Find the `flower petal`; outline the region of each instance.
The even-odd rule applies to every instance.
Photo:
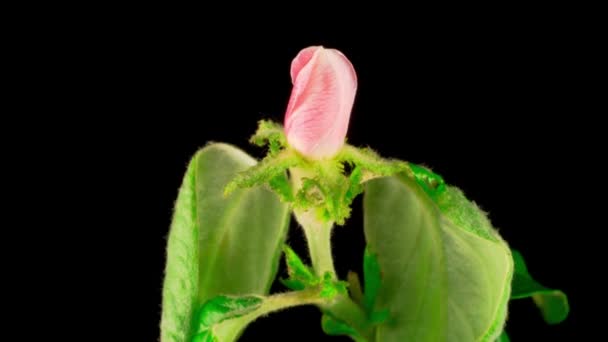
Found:
[[[304,155],[317,159],[330,157],[334,155],[340,150],[344,143],[357,86],[356,74],[350,61],[339,51],[320,47],[310,47],[301,51],[292,63],[291,72],[293,87],[285,118],[285,130],[289,144]]]

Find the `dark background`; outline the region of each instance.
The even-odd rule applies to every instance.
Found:
[[[426,164],[482,207],[510,245],[522,252],[535,279],[547,286],[564,290],[570,298],[571,316],[558,326],[546,326],[530,299],[511,302],[507,329],[513,341],[566,340],[582,334],[582,296],[592,278],[595,257],[581,243],[583,235],[600,227],[589,218],[593,203],[580,191],[601,192],[602,173],[590,163],[604,155],[595,150],[602,140],[595,110],[587,103],[599,92],[589,85],[595,77],[589,60],[594,56],[581,28],[565,19],[548,22],[504,19],[499,21],[402,24],[390,21],[391,27],[379,28],[369,22],[354,19],[334,29],[313,25],[298,33],[293,30],[295,23],[262,28],[255,21],[238,27],[223,23],[205,25],[197,21],[164,20],[162,15],[114,30],[111,21],[68,42],[77,44],[74,53],[60,57],[70,72],[70,111],[84,113],[68,121],[80,127],[67,144],[83,144],[83,166],[76,173],[96,172],[95,193],[108,194],[104,208],[94,216],[104,228],[86,239],[106,242],[99,266],[114,276],[92,278],[93,282],[124,297],[106,326],[125,330],[135,329],[136,340],[154,341],[158,336],[166,238],[176,195],[187,163],[196,150],[212,140],[235,144],[260,159],[264,152],[246,142],[261,118],[281,122],[291,89],[289,64],[301,48],[318,44],[341,50],[352,62],[358,74],[359,85],[348,136],[350,144],[371,147],[384,156]],[[260,319],[248,328],[241,340],[281,341],[295,334],[300,340],[348,340],[322,334],[317,308],[301,307]],[[348,225],[334,230],[335,261],[341,277],[350,269],[359,270],[364,246],[359,199]],[[301,233],[293,224],[288,241],[301,253],[305,251]],[[53,74],[62,76],[62,69],[51,68]]]

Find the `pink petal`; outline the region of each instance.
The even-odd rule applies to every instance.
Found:
[[[351,63],[343,54],[336,50],[316,46],[303,49],[292,62],[291,73],[293,87],[285,118],[285,131],[289,144],[304,155],[317,159],[331,157],[341,149],[344,143],[357,86],[356,74]]]

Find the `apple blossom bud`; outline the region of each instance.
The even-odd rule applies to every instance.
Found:
[[[329,158],[337,154],[344,144],[357,86],[357,79],[355,71],[349,60],[340,51],[333,49],[326,49],[321,46],[313,46],[302,50],[291,63],[291,75],[293,87],[285,117],[284,127],[288,144],[307,157],[315,159]]]

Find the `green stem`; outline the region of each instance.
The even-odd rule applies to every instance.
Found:
[[[319,305],[322,310],[329,313],[336,318],[346,323],[353,328],[358,331],[358,333],[368,341],[373,341],[372,336],[372,328],[365,313],[361,307],[357,304],[347,295],[338,295],[333,301]]]
[[[318,276],[322,278],[325,273],[329,272],[333,278],[337,278],[334,266],[331,248],[331,240],[332,222],[324,223],[317,220],[314,216],[315,214],[311,211],[305,211],[303,212],[296,210],[295,215],[298,221],[303,228],[306,239],[308,244],[310,256],[313,268]]]
[[[296,210],[295,215],[298,221],[303,228],[307,240],[313,267],[317,275],[321,277],[328,271],[334,279],[337,279],[331,251],[331,234],[332,222],[324,223],[319,221],[315,216],[313,212]],[[324,311],[329,313],[336,318],[346,323],[358,331],[360,335],[369,340],[370,340],[371,328],[364,310],[347,295],[339,295],[329,301],[318,303],[319,307]]]
[[[312,266],[317,276],[323,277],[325,273],[329,272],[334,279],[338,279],[334,266],[331,248],[331,234],[333,225],[333,221],[325,222],[318,220],[315,210],[307,210],[309,211],[295,209],[294,214],[297,220],[303,229],[307,240]],[[328,301],[323,301],[317,304],[323,311],[329,313],[336,318],[346,323],[358,331],[360,335],[369,340],[371,335],[371,328],[364,310],[347,295],[339,295]],[[291,168],[290,171],[294,188],[299,189],[301,185],[302,178],[310,177],[310,172],[301,168]]]
[[[318,220],[316,216],[315,210],[307,210],[295,209],[294,214],[297,220],[302,227],[308,244],[312,265],[317,275],[321,277],[328,271],[335,279],[336,275],[331,250],[331,233],[333,222],[323,222]],[[302,178],[314,178],[314,173],[306,169],[297,167],[290,169],[291,178],[294,189],[300,189],[302,185]]]

